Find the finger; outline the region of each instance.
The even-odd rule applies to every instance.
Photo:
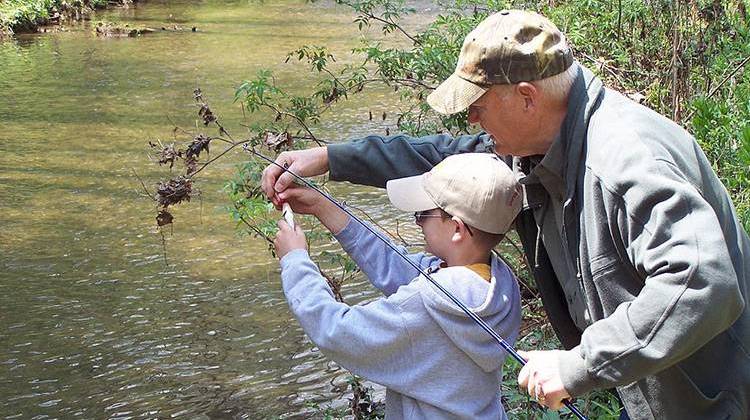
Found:
[[[553,392],[546,396],[546,403],[547,407],[553,410],[557,410],[561,409],[564,405],[564,397],[566,396],[561,393],[557,392]]]
[[[280,202],[287,202],[296,198],[296,195],[293,188],[289,188],[276,194]]]
[[[295,184],[291,184],[288,188],[283,191],[278,193],[277,196],[279,200],[285,202],[304,200],[310,198],[307,196],[309,188],[300,186]]]
[[[523,366],[520,372],[519,371],[518,380],[519,388],[523,389],[527,386],[529,378],[529,371],[530,367],[528,365],[524,365],[526,366]]]
[[[295,228],[295,233],[304,237],[304,233],[301,227],[302,226],[296,225]]]
[[[535,395],[534,399],[542,406],[546,406],[547,401],[545,400],[547,399],[542,385],[538,382],[537,383],[534,389]]]
[[[277,224],[279,228],[280,232],[285,232],[291,229],[291,227],[287,223],[285,220],[281,219],[277,221]]]
[[[278,193],[285,191],[291,185],[292,185],[295,178],[292,174],[288,172],[284,172],[279,176],[274,185],[273,189]]]
[[[553,410],[560,410],[564,405],[563,400],[559,399],[554,399],[550,400],[548,396],[547,399],[548,399],[546,403],[548,408],[552,409]]]
[[[537,376],[537,372],[534,368],[530,369],[529,378],[527,386],[527,394],[531,396],[535,399],[537,399],[536,390],[538,380]]]
[[[262,173],[261,184],[261,188],[268,198],[271,199],[275,195],[274,186],[280,173],[282,172],[280,168],[273,164],[271,164],[265,168]]]

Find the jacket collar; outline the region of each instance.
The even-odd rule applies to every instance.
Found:
[[[573,198],[578,172],[582,166],[585,149],[585,141],[591,116],[599,106],[604,92],[604,87],[600,79],[593,74],[590,70],[577,63],[579,71],[571,88],[566,116],[561,126],[559,140],[564,151],[565,160],[563,177],[566,188],[566,204]]]

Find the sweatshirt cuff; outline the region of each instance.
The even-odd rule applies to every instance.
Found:
[[[334,234],[334,238],[340,243],[343,248],[347,249],[356,243],[360,235],[359,228],[360,224],[356,222],[349,216],[347,223],[344,228],[337,233]]]
[[[280,264],[282,271],[291,269],[295,267],[302,262],[310,260],[308,252],[306,249],[294,249],[289,252],[280,259]]]
[[[568,392],[572,397],[576,397],[586,393],[598,387],[596,377],[589,374],[586,366],[585,361],[581,355],[580,345],[568,351],[561,351],[558,355],[558,367],[563,385]]]

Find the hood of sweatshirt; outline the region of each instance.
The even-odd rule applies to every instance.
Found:
[[[431,275],[433,279],[443,286],[484,321],[511,345],[515,343],[521,323],[520,294],[518,283],[512,272],[506,264],[493,255],[491,263],[491,281],[487,282],[476,273],[468,268],[461,266],[443,268]],[[422,289],[423,300],[428,313],[455,345],[471,358],[477,365],[487,372],[500,368],[508,354],[492,337],[427,279],[421,278],[428,285]]]

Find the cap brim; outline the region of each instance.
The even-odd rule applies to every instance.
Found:
[[[402,211],[411,212],[423,211],[433,209],[437,207],[433,200],[427,194],[422,185],[423,174],[417,176],[409,177],[391,180],[387,182],[386,188],[389,199],[394,206]]]
[[[478,85],[453,74],[435,89],[427,98],[427,102],[433,109],[439,113],[449,115],[463,111],[484,94],[489,88]]]

